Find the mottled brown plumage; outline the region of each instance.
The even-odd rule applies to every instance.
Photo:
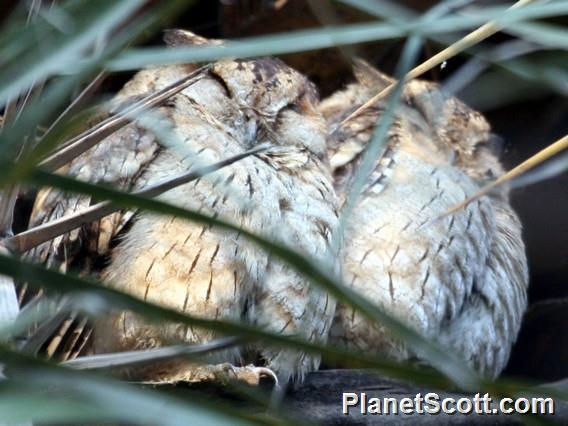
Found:
[[[315,258],[323,259],[328,249],[329,231],[336,223],[336,201],[326,157],[325,122],[316,110],[317,94],[314,87],[304,77],[276,59],[259,59],[249,61],[225,60],[212,64],[196,83],[173,97],[155,112],[176,137],[177,143],[160,141],[140,120],[120,130],[74,161],[67,172],[81,180],[93,182],[103,181],[125,189],[140,188],[240,153],[260,143],[271,143],[271,150],[247,158],[219,171],[169,191],[159,197],[163,201],[210,215],[290,246]],[[37,249],[36,256],[48,262],[54,259],[67,265],[78,259],[76,254],[87,249],[89,256],[112,254],[101,276],[109,285],[138,297],[194,316],[212,319],[242,320],[285,334],[296,334],[311,340],[326,340],[335,308],[333,301],[286,265],[276,260],[238,234],[177,218],[141,213],[132,218],[120,212]],[[213,332],[177,324],[149,324],[132,312],[116,312],[96,323],[94,352],[110,352],[155,347],[177,341],[205,342],[216,336]],[[299,377],[318,366],[318,358],[296,352],[267,347],[256,347],[249,352],[285,380]],[[185,64],[151,69],[139,72],[116,97],[116,102],[124,102],[162,88],[187,75],[193,69]],[[68,196],[48,189],[39,195],[32,220],[32,226],[70,213],[90,204],[88,196]],[[194,379],[192,367],[185,364],[171,363],[131,372],[146,380]],[[243,354],[235,350],[218,354],[217,361],[238,363]],[[129,220],[131,224],[111,253],[110,243]],[[177,45],[192,34],[168,34]]]
[[[344,270],[346,283],[388,312],[426,336],[457,352],[475,369],[494,377],[505,367],[526,306],[527,265],[519,220],[509,205],[507,191],[502,189],[445,218],[435,220],[450,208],[478,190],[485,183],[502,174],[503,170],[489,143],[490,130],[485,118],[454,98],[446,96],[434,83],[415,80],[405,85],[400,106],[388,135],[386,148],[376,162],[351,218],[345,237]],[[374,127],[385,109],[385,102],[380,102],[333,133],[328,142],[336,188],[340,198],[345,198]],[[403,360],[416,356],[379,326],[374,326],[345,306],[339,306],[332,332],[333,340],[353,347]],[[393,81],[364,63],[359,63],[356,73],[358,81],[322,102],[320,108],[332,130],[358,107]]]

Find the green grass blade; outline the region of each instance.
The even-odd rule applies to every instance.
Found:
[[[153,9],[131,23],[115,35],[102,54],[98,57],[82,62],[74,67],[75,73],[52,82],[39,99],[26,108],[17,122],[5,127],[0,135],[0,168],[5,170],[13,160],[21,145],[39,124],[48,123],[57,117],[58,107],[64,104],[67,100],[69,95],[80,82],[93,76],[100,71],[101,66],[104,61],[118,52],[131,41],[136,38],[149,27],[153,26],[158,22],[178,10],[175,6],[177,2],[172,2],[167,8]],[[25,155],[17,165],[18,173],[24,173],[44,155],[50,152],[53,148],[69,130],[69,123],[74,120],[64,120],[35,148],[32,155]]]
[[[31,178],[33,184],[43,186],[48,185],[67,191],[89,194],[96,198],[109,200],[120,206],[128,208],[139,208],[159,213],[171,215],[215,226],[225,230],[238,232],[244,237],[255,243],[272,255],[277,257],[289,264],[311,281],[325,288],[328,292],[339,300],[358,309],[361,313],[370,319],[380,323],[389,329],[396,337],[401,339],[436,366],[442,366],[445,373],[450,375],[457,383],[466,384],[476,383],[477,379],[473,373],[464,367],[458,359],[395,319],[385,313],[378,307],[340,283],[319,265],[290,249],[281,246],[231,224],[207,216],[197,212],[187,210],[155,200],[146,198],[123,192],[117,191],[101,185],[94,185],[65,177],[40,171],[36,171]]]
[[[562,27],[555,25],[542,23],[522,22],[508,28],[505,32],[512,34],[520,38],[546,46],[554,48],[558,48],[564,50],[568,50],[568,31],[566,27]]]
[[[119,382],[115,380],[104,379],[95,375],[52,366],[0,347],[0,356],[13,371],[9,380],[0,382],[0,418],[4,421],[14,421],[37,420],[56,422],[111,421],[127,422],[142,425],[152,425],[179,426],[192,424],[215,425],[238,424],[252,424],[244,419],[244,415],[218,401],[214,404],[201,400],[194,401],[180,400],[156,391],[149,391]]]
[[[326,359],[354,367],[369,367],[387,375],[415,382],[439,386],[448,386],[449,382],[440,374],[431,370],[417,369],[380,358],[309,342],[295,337],[272,333],[254,326],[235,322],[197,318],[138,299],[132,296],[101,285],[93,281],[43,268],[32,263],[11,257],[0,255],[0,272],[36,287],[42,287],[49,293],[65,294],[73,298],[70,310],[80,310],[95,315],[105,314],[108,309],[114,308],[134,311],[154,321],[170,321],[216,331],[219,335],[240,336],[249,340],[259,340],[269,344],[291,348],[315,354],[322,354]]]
[[[77,228],[100,219],[120,209],[108,202],[102,202],[75,213],[26,230],[4,240],[4,244],[14,254],[24,253],[41,244]],[[154,197],[176,187],[206,176],[246,157],[268,150],[268,145],[259,145],[257,147],[221,161],[161,182],[133,193],[149,197]]]
[[[45,25],[38,29],[32,24],[28,31],[41,31],[36,35],[42,42],[34,45],[26,52],[19,52],[19,57],[15,62],[5,66],[0,73],[0,105],[4,105],[10,99],[18,96],[35,82],[44,80],[54,75],[62,72],[76,69],[76,63],[88,54],[88,49],[101,37],[106,37],[137,10],[143,4],[143,0],[133,0],[126,2],[116,2],[112,0],[103,0],[95,2],[83,1],[75,2],[74,7],[61,8],[57,10],[58,14],[64,16],[65,33],[55,30],[48,31]],[[45,14],[55,14],[54,10]],[[3,52],[2,46],[0,52]]]
[[[503,8],[485,8],[479,11],[469,13],[467,16],[451,15],[432,21],[424,22],[419,18],[401,23],[392,23],[376,22],[298,31],[292,33],[253,37],[232,42],[228,42],[222,46],[198,46],[172,49],[160,48],[129,49],[108,63],[109,69],[119,71],[137,69],[150,65],[170,63],[189,63],[211,61],[226,57],[234,57],[245,58],[266,55],[274,55],[326,48],[342,45],[397,38],[401,38],[413,33],[425,36],[465,30],[493,19],[500,25],[509,26],[525,20],[568,14],[568,1],[558,1],[541,5],[529,5],[522,8],[507,10]]]
[[[36,286],[43,286],[47,291],[75,295],[75,307],[89,310],[98,309],[100,315],[110,308],[114,308],[132,310],[154,320],[176,322],[216,331],[222,335],[241,336],[246,339],[257,340],[270,344],[292,348],[310,353],[321,353],[327,360],[340,361],[352,367],[368,367],[388,376],[441,389],[451,388],[451,383],[437,372],[423,367],[415,368],[372,356],[314,343],[307,342],[297,338],[269,332],[250,325],[226,321],[218,321],[196,318],[140,300],[134,297],[88,280],[46,269],[28,262],[6,256],[0,255],[0,272]],[[501,395],[513,395],[519,392],[537,392],[532,384],[505,380],[493,382],[480,379],[475,388]],[[568,394],[551,390],[547,395],[568,400]]]

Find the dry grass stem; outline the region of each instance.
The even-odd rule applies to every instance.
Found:
[[[438,218],[442,218],[452,214],[465,207],[472,202],[485,195],[497,187],[508,182],[532,169],[537,166],[566,149],[568,149],[568,135],[566,135],[531,157],[491,183],[482,188],[476,193],[447,211]]]
[[[73,111],[88,97],[95,92],[104,80],[107,75],[105,71],[101,71],[81,92],[69,105],[51,124],[42,136],[42,140],[46,138],[46,137],[55,127],[58,124]],[[68,145],[70,141],[60,146],[60,149]]]
[[[129,123],[140,114],[148,109],[156,107],[172,96],[178,93],[193,84],[201,78],[201,72],[209,66],[205,66],[196,70],[187,76],[161,90],[150,95],[136,102],[113,116],[108,118],[92,128],[69,141],[60,149],[42,161],[40,162],[40,166],[49,170],[56,170],[63,166],[107,137]]]
[[[409,71],[404,77],[405,82],[416,78],[460,53],[470,47],[480,42],[501,30],[504,27],[496,21],[490,21],[443,50]],[[334,129],[332,129],[332,133],[343,126],[349,121],[353,119],[380,100],[389,95],[395,89],[396,81],[389,85],[362,105],[346,118]],[[535,0],[520,0],[509,9],[521,7]]]
[[[76,369],[94,369],[114,367],[120,367],[128,365],[144,363],[151,363],[189,355],[198,356],[221,350],[227,349],[238,345],[242,343],[242,338],[238,337],[227,337],[210,341],[202,344],[180,345],[142,350],[127,351],[118,353],[100,354],[80,357],[63,362],[62,365]]]

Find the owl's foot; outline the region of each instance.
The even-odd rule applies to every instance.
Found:
[[[161,384],[187,382],[191,383],[208,382],[223,384],[233,381],[237,381],[245,383],[252,386],[257,386],[262,378],[271,378],[277,388],[278,384],[278,379],[275,373],[269,368],[250,365],[242,367],[236,367],[229,363],[223,363],[214,365],[203,365],[195,366],[184,371],[182,371],[163,379],[154,380],[144,382],[147,384]]]
[[[196,382],[211,381],[223,384],[232,381],[236,381],[243,382],[250,385],[257,386],[262,378],[272,378],[277,386],[278,384],[278,379],[276,375],[271,369],[264,367],[258,367],[251,364],[243,367],[236,367],[229,363],[201,366],[189,374],[193,377],[188,381]]]

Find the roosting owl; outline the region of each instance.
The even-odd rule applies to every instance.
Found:
[[[224,60],[212,64],[200,73],[195,83],[170,99],[153,113],[167,124],[179,143],[164,144],[138,120],[110,136],[72,162],[66,172],[80,180],[106,183],[128,190],[139,189],[238,154],[262,143],[270,143],[268,151],[246,158],[212,174],[171,190],[158,197],[163,201],[221,219],[291,247],[313,258],[322,260],[328,255],[330,232],[337,220],[335,193],[327,161],[325,121],[317,110],[316,88],[303,76],[276,59]],[[141,212],[135,215],[118,213],[39,248],[34,255],[42,261],[72,263],[83,253],[83,257],[111,256],[100,275],[107,284],[142,299],[201,318],[244,321],[284,334],[301,336],[312,341],[326,341],[336,305],[325,293],[312,286],[289,266],[272,257],[238,233],[180,219]],[[157,347],[173,342],[207,342],[216,336],[212,331],[172,323],[150,324],[131,311],[119,311],[99,320],[95,327],[94,352],[103,353]],[[281,380],[300,377],[320,364],[317,357],[289,350],[265,346],[250,348],[254,358],[275,372]],[[188,65],[171,65],[141,71],[117,94],[115,102],[124,103],[161,89],[189,74],[195,68]],[[30,224],[37,225],[77,211],[89,205],[90,197],[69,195],[52,190],[43,190],[38,197]],[[144,380],[193,380],[195,372],[190,364],[168,363],[129,373]],[[168,32],[167,39],[174,44],[204,42],[187,31]],[[216,362],[238,363],[244,354],[235,349],[217,355]],[[112,248],[120,231],[119,244]]]
[[[405,84],[400,105],[387,137],[386,147],[378,159],[353,212],[346,231],[343,264],[346,284],[426,337],[435,340],[462,356],[470,366],[494,378],[504,368],[517,335],[526,305],[528,280],[527,265],[519,220],[510,206],[505,188],[485,197],[446,217],[438,217],[474,193],[487,182],[501,175],[503,170],[490,145],[490,128],[484,117],[455,98],[446,96],[436,84],[415,80]],[[382,100],[332,133],[328,141],[331,164],[339,197],[344,200],[374,128],[386,107]],[[389,336],[386,330],[367,321],[347,306],[339,306],[330,339],[348,346],[405,360],[420,356]],[[393,81],[361,61],[356,68],[357,81],[322,102],[319,109],[326,118],[329,128],[333,129],[357,108]]]

